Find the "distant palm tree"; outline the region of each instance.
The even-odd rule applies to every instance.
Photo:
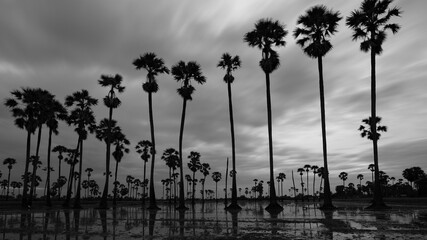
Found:
[[[374,182],[374,176],[375,168],[375,164],[369,164],[368,169],[369,170],[371,171],[371,181]]]
[[[151,159],[152,157],[150,176],[150,202],[149,209],[160,209],[156,203],[154,185],[154,171],[156,148],[154,130],[154,126],[152,104],[152,94],[158,92],[158,85],[156,79],[156,75],[164,73],[169,74],[169,70],[164,64],[163,59],[159,58],[153,53],[145,53],[144,55],[139,57],[138,59],[134,60],[133,64],[137,70],[143,68],[147,70],[147,74],[146,81],[143,85],[143,90],[148,93],[149,115],[151,139],[152,146]]]
[[[364,178],[363,174],[359,174],[357,175],[357,179],[359,179],[360,183],[360,189],[361,191],[362,183],[361,182]]]
[[[306,176],[307,180],[306,185],[307,183],[307,196],[309,196],[309,172],[311,168],[311,165],[307,164],[303,166],[305,167],[304,168],[306,172]]]
[[[201,169],[202,167],[202,165],[200,161],[200,157],[201,157],[200,153],[192,151],[191,151],[189,156],[187,157],[191,160],[190,161],[188,164],[189,169],[193,172],[193,178],[192,176],[193,181],[192,192],[192,204],[194,207],[195,203],[195,181],[195,173]]]
[[[38,102],[37,89],[29,88],[22,88],[21,91],[17,90],[12,91],[13,98],[7,98],[5,102],[5,106],[9,108],[12,113],[13,117],[15,118],[14,122],[17,127],[23,129],[27,131],[26,152],[24,176],[27,176],[29,172],[30,155],[31,147],[31,134],[33,134],[37,128],[37,124],[36,120],[37,116],[35,113],[35,109]],[[21,205],[24,209],[28,207],[28,178],[24,178],[23,185],[23,191]]]
[[[91,167],[87,168],[86,167],[85,172],[87,172],[87,177],[88,175],[87,182],[89,185],[91,174],[93,172],[93,168],[89,168]],[[88,188],[87,189],[88,191]]]
[[[162,156],[161,159],[165,161],[167,166],[169,167],[169,179],[172,179],[172,177],[175,173],[175,171],[177,167],[179,164],[179,155],[178,151],[173,148],[169,148],[164,151]],[[175,201],[176,194],[176,190],[175,185],[176,187],[175,181],[173,181],[174,185],[174,195],[175,195],[174,199]],[[171,198],[169,198],[169,201],[171,201]]]
[[[304,197],[304,184],[303,179],[302,177],[305,171],[304,168],[298,168],[297,171],[298,172],[300,173],[301,180],[301,184],[302,190],[301,188],[301,193]]]
[[[8,200],[9,195],[10,179],[10,173],[12,168],[15,163],[16,165],[16,159],[12,158],[6,158],[5,160],[4,158],[3,165],[7,165],[8,171],[8,176],[7,183],[8,183],[7,187],[7,191],[6,200]]]
[[[146,164],[148,161],[150,157],[150,155],[153,151],[153,147],[150,141],[148,140],[141,140],[143,141],[139,141],[135,148],[137,153],[139,154],[141,159],[142,159],[144,163],[143,178],[145,182],[146,176]],[[145,205],[145,187],[144,185],[143,190],[142,204]]]
[[[59,187],[59,180],[61,176],[61,163],[63,158],[64,158],[62,154],[68,152],[68,149],[65,147],[61,145],[56,145],[52,150],[52,152],[58,152],[58,175],[57,182]],[[58,190],[58,199],[60,199],[61,193],[60,187]]]
[[[125,153],[129,153],[129,149],[126,146],[130,144],[130,142],[126,137],[120,130],[120,128],[116,129],[114,130],[116,131],[111,132],[111,142],[115,147],[115,149],[112,154],[116,162],[115,171],[115,173],[114,178],[115,176],[114,182],[117,182],[118,165],[121,161]],[[118,190],[117,188],[117,184],[115,184],[114,187],[114,191],[113,206],[117,205],[116,204],[117,194]]]
[[[204,189],[206,178],[209,174],[209,170],[211,169],[209,164],[207,163],[202,163],[201,166],[200,171],[203,175],[204,177],[205,178],[201,179],[202,187],[202,201],[204,204],[204,191],[205,193]]]
[[[217,66],[221,68],[226,70],[226,74],[223,79],[227,83],[228,95],[229,110],[230,124],[231,133],[232,153],[232,165],[234,173],[236,173],[236,165],[235,146],[234,123],[233,113],[232,98],[231,85],[234,81],[234,77],[231,73],[241,67],[241,62],[239,56],[232,57],[229,53],[224,53],[222,56],[220,61]],[[233,177],[232,182],[232,197],[231,204],[226,208],[231,209],[241,209],[237,202],[237,188],[236,177]]]
[[[67,119],[67,124],[76,126],[75,130],[78,135],[78,141],[77,146],[73,155],[74,159],[72,160],[73,166],[77,161],[77,156],[81,157],[78,162],[79,164],[79,176],[82,176],[83,150],[83,141],[87,139],[88,132],[93,133],[96,127],[96,123],[94,113],[92,109],[93,106],[97,105],[98,101],[97,99],[92,98],[87,90],[82,90],[73,93],[73,94],[66,97],[65,102],[66,107],[75,107],[70,112],[69,116]],[[79,182],[77,187],[77,191],[75,194],[74,208],[81,208],[80,201],[81,178],[79,178]],[[63,206],[68,207],[70,202],[71,194],[71,187],[69,187],[67,192],[67,196]],[[69,185],[72,185],[73,171],[72,174],[69,178]]]
[[[193,86],[191,81],[193,80],[200,84],[206,83],[206,78],[202,74],[201,67],[197,62],[193,61],[186,63],[183,61],[179,61],[176,65],[172,66],[171,72],[174,77],[175,81],[181,82],[181,87],[177,90],[179,95],[183,98],[183,104],[181,120],[180,128],[179,143],[179,155],[180,161],[179,165],[180,171],[180,185],[179,204],[178,209],[188,209],[185,207],[184,192],[183,166],[182,153],[182,146],[185,117],[187,101],[192,99],[192,95],[195,90]]]
[[[285,44],[284,38],[287,34],[284,25],[271,19],[261,19],[255,23],[255,29],[245,34],[244,41],[248,43],[249,46],[254,47],[258,47],[262,52],[262,58],[260,62],[260,65],[266,76],[266,88],[267,110],[269,145],[270,180],[270,203],[265,210],[275,212],[284,210],[282,209],[284,208],[277,203],[274,183],[273,158],[273,149],[272,126],[272,118],[270,90],[270,74],[278,68],[280,64],[278,53],[272,49],[272,46],[284,46]]]
[[[281,197],[283,197],[283,182],[286,178],[286,174],[284,173],[279,173],[278,177],[279,177],[281,184]]]
[[[382,45],[386,38],[386,31],[390,30],[393,34],[397,33],[400,28],[398,24],[388,22],[394,16],[400,17],[402,13],[398,7],[389,8],[389,6],[394,0],[364,0],[361,4],[360,8],[351,12],[350,16],[346,19],[347,26],[353,29],[353,40],[361,39],[360,49],[364,52],[370,51],[371,67],[371,118],[377,120],[376,109],[376,72],[375,68],[376,64],[376,55],[380,55],[382,52]],[[374,200],[370,208],[378,209],[386,207],[382,197],[381,186],[379,179],[378,148],[377,142],[378,140],[376,121],[370,121],[370,129],[372,133],[373,150],[375,169],[375,183]]]
[[[102,75],[98,81],[101,86],[109,88],[108,94],[103,99],[104,105],[109,108],[109,114],[107,124],[113,123],[112,122],[113,109],[118,108],[121,103],[120,99],[116,95],[116,91],[120,93],[124,91],[125,87],[121,85],[123,80],[121,75],[117,74],[113,75]],[[111,128],[112,128],[109,124],[107,129],[106,144],[106,172],[110,172],[111,147]],[[99,207],[104,209],[108,207],[107,199],[108,195],[109,181],[109,174],[105,174],[105,180],[104,187],[100,203],[99,202]]]
[[[311,169],[313,172],[313,186],[312,191],[313,193],[313,197],[316,198],[315,182],[315,178],[317,173],[317,171],[319,167],[317,165],[313,165],[312,164]]]
[[[189,197],[189,192],[190,194],[189,190],[189,186],[191,186],[192,179],[190,175],[188,173],[187,175],[186,173],[185,178],[187,182],[187,192],[186,196],[187,194],[187,200]]]
[[[329,174],[327,158],[326,122],[325,117],[324,83],[323,82],[323,67],[322,58],[333,48],[328,38],[337,31],[338,22],[342,19],[339,12],[335,12],[327,9],[324,5],[317,5],[307,10],[305,15],[300,16],[297,21],[297,24],[301,26],[296,28],[294,32],[295,39],[302,35],[302,37],[296,41],[302,47],[304,52],[311,58],[317,58],[318,62],[319,80],[320,103],[321,113],[322,142],[323,146],[324,174],[325,183],[324,202],[322,208],[327,209],[333,208],[329,180]],[[308,181],[307,183],[307,189],[308,187]],[[313,190],[313,196],[314,194],[314,188]]]
[[[48,103],[46,114],[46,124],[49,129],[49,133],[47,155],[47,172],[46,183],[47,187],[46,200],[46,205],[51,206],[50,182],[51,164],[51,154],[52,132],[56,135],[58,134],[58,120],[63,120],[63,121],[67,119],[67,111],[61,103],[55,99],[52,98]]]
[[[345,188],[345,181],[346,181],[348,177],[348,173],[344,172],[342,172],[339,174],[339,178],[343,181],[343,185]]]

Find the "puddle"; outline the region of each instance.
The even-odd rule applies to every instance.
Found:
[[[320,211],[318,203],[306,203],[282,202],[284,210],[277,215],[273,215],[264,210],[269,202],[258,202],[248,201],[239,203],[243,209],[239,212],[231,214],[225,211],[222,203],[209,202],[203,205],[199,204],[192,208],[184,212],[176,211],[174,207],[160,204],[161,210],[153,212],[147,210],[141,206],[127,205],[119,206],[115,209],[101,210],[90,208],[75,210],[13,211],[5,209],[0,211],[0,230],[2,239],[146,239],[166,239],[185,238],[193,239],[202,237],[205,239],[246,239],[311,239],[315,238],[328,239],[370,239],[374,238],[397,239],[401,236],[405,239],[418,239],[427,237],[427,221],[423,221],[426,212],[413,209],[388,210],[383,212],[366,211],[358,207],[341,207],[335,211]]]

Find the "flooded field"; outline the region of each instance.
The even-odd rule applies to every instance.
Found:
[[[242,207],[241,211],[235,213],[225,212],[223,203],[208,202],[203,205],[199,203],[193,208],[188,203],[189,211],[178,211],[167,205],[160,204],[161,210],[157,211],[149,211],[139,205],[120,205],[115,209],[101,210],[93,208],[89,208],[78,210],[35,210],[28,211],[1,209],[0,213],[1,239],[173,239],[254,239],[427,239],[427,210],[414,207],[393,206],[393,209],[381,212],[367,211],[357,204],[347,203],[337,203],[338,209],[334,211],[320,211],[318,203],[305,203],[283,202],[284,210],[275,216],[264,210],[268,202],[249,202],[238,202]]]

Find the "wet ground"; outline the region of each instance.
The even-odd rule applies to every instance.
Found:
[[[239,203],[243,209],[237,213],[225,212],[223,203],[208,202],[203,205],[199,203],[193,208],[188,204],[189,210],[181,212],[162,204],[158,204],[162,209],[158,211],[149,211],[137,205],[119,205],[116,209],[100,210],[92,207],[80,210],[36,210],[27,211],[4,209],[0,209],[0,239],[173,239],[242,239],[246,240],[255,239],[427,239],[427,211],[426,207],[409,206],[402,204],[394,204],[392,209],[380,212],[364,210],[364,205],[356,202],[334,202],[338,209],[334,211],[322,211],[318,209],[320,203],[305,203],[281,202],[285,210],[274,216],[263,210],[269,202],[256,202],[248,201]]]

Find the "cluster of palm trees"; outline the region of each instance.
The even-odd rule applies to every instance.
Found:
[[[96,137],[106,143],[105,181],[99,208],[106,208],[110,181],[110,160],[112,155],[116,161],[115,183],[117,179],[117,165],[128,150],[129,143],[118,124],[113,118],[113,110],[119,107],[121,102],[116,94],[124,91],[125,87],[121,85],[123,77],[117,75],[102,75],[98,83],[109,90],[103,100],[104,104],[109,110],[108,118],[103,119],[97,126],[92,107],[99,102],[90,96],[87,90],[78,91],[65,98],[65,105],[69,111],[48,91],[41,89],[24,88],[12,92],[12,98],[7,99],[5,105],[10,108],[17,126],[27,131],[27,147],[25,163],[22,206],[31,205],[36,182],[42,128],[45,124],[49,130],[46,185],[50,185],[50,158],[52,133],[58,134],[58,121],[62,120],[74,127],[77,134],[77,145],[67,151],[71,167],[64,206],[69,207],[74,176],[77,171],[77,188],[74,198],[74,207],[80,207],[80,189],[82,185],[83,145],[89,133],[96,133]],[[175,178],[174,171],[179,168],[179,209],[187,209],[185,205],[183,162],[183,139],[187,105],[195,90],[194,83],[203,84],[207,81],[202,73],[201,66],[195,61],[179,61],[169,69],[156,54],[149,52],[134,60],[133,64],[137,70],[145,69],[147,71],[146,80],[141,86],[148,96],[150,131],[151,141],[146,140],[137,146],[137,150],[144,162],[144,180],[146,163],[151,156],[151,163],[149,185],[149,209],[157,209],[154,185],[154,169],[157,149],[155,140],[152,95],[158,91],[159,87],[157,80],[158,75],[171,73],[180,86],[177,90],[183,101],[179,138],[179,149],[168,152],[162,157],[167,163],[173,173],[169,175],[169,179]],[[378,160],[377,142],[380,136],[378,132],[388,130],[378,124],[381,119],[376,113],[376,79],[375,66],[376,56],[382,53],[382,45],[386,38],[386,31],[396,33],[400,27],[394,23],[389,23],[389,19],[402,13],[397,7],[389,8],[393,0],[364,0],[359,9],[354,10],[346,20],[346,25],[353,30],[353,40],[361,40],[360,49],[371,54],[371,116],[363,120],[364,125],[360,127],[362,137],[367,136],[373,143],[375,182],[373,208],[380,208],[385,206],[382,200]],[[316,5],[307,10],[304,15],[299,16],[293,35],[305,54],[317,60],[319,75],[319,86],[323,155],[323,165],[321,173],[324,180],[324,199],[323,208],[333,208],[330,189],[327,150],[323,69],[323,59],[332,48],[330,39],[337,31],[338,22],[342,19],[340,13],[321,5]],[[260,48],[262,55],[259,65],[265,74],[270,177],[269,182],[270,204],[265,208],[269,211],[280,211],[284,209],[277,203],[274,177],[272,113],[271,106],[270,75],[281,66],[278,52],[273,48],[285,46],[285,38],[288,32],[280,22],[272,19],[261,19],[255,23],[255,28],[244,35],[243,40],[251,47]],[[242,65],[239,57],[224,53],[217,66],[227,71],[223,79],[227,83],[232,151],[232,191],[232,199],[228,209],[238,209],[236,179],[237,175],[231,83],[235,80],[232,73]],[[195,172],[201,169],[205,179],[208,174],[209,165],[205,166],[198,161],[200,154],[196,152],[191,152],[189,166],[194,176]],[[300,172],[302,178],[303,170],[307,175],[307,194],[309,194],[308,179],[309,169],[315,174],[320,171],[306,164]],[[31,135],[38,131],[35,155],[30,154]],[[117,184],[114,184],[114,200],[118,191]],[[116,147],[112,154],[111,144]],[[193,203],[195,185],[193,181]],[[48,188],[48,206],[50,201]],[[74,169],[78,163],[78,170]],[[301,179],[302,189],[304,185]]]

